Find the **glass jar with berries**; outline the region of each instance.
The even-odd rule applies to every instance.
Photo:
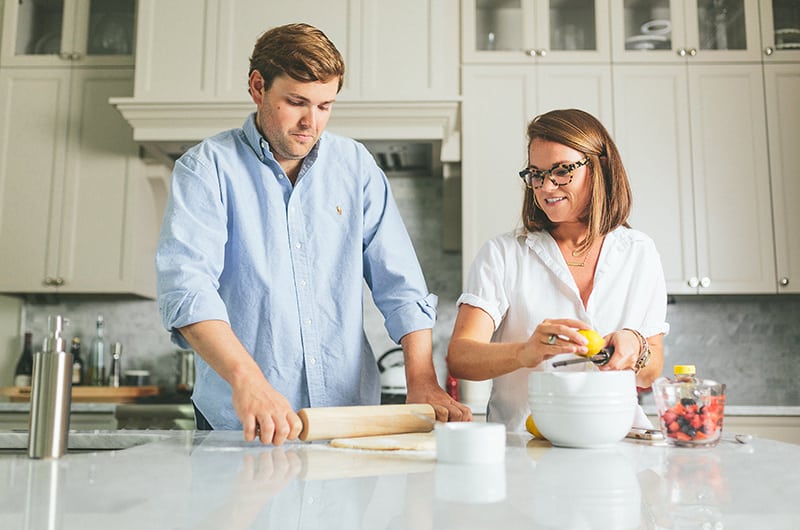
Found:
[[[705,447],[717,445],[721,436],[724,412],[725,394],[725,384],[709,379],[697,378],[694,365],[676,365],[673,370],[674,378],[660,378],[653,383],[653,393],[657,409],[661,431],[668,443],[675,446],[694,447]]]

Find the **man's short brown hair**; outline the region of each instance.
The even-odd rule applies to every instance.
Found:
[[[308,24],[296,23],[272,28],[261,35],[255,45],[250,61],[248,76],[254,71],[258,71],[264,79],[264,90],[268,90],[275,78],[284,74],[300,82],[327,82],[337,77],[339,81],[337,91],[341,90],[345,69],[343,58],[335,46],[322,31]]]

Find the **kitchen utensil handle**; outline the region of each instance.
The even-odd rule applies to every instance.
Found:
[[[598,353],[591,357],[585,357],[553,362],[552,366],[555,368],[568,365],[588,362],[592,362],[597,365],[600,366],[607,364],[613,354],[614,350],[614,346],[609,346],[604,348]]]
[[[432,431],[435,419],[435,413],[431,404],[400,404],[392,405],[305,408],[297,412],[304,426],[298,438],[303,441],[326,440],[336,438],[345,438]],[[429,418],[429,420],[420,417],[420,415]]]

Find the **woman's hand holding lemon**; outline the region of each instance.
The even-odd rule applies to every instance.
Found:
[[[532,367],[559,354],[573,354],[587,356],[596,355],[605,344],[605,340],[586,323],[578,320],[566,319],[548,319],[541,322],[527,341],[522,344],[517,354],[517,358],[520,364],[525,367]]]

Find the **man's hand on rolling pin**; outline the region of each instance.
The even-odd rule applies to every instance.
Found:
[[[257,436],[263,444],[281,445],[287,440],[296,440],[302,429],[302,422],[283,395],[275,390],[260,373],[247,377],[232,387],[232,403],[235,411],[243,426],[244,436],[245,441],[253,441]]]
[[[472,421],[472,416],[471,409],[467,406],[453,399],[445,390],[440,387],[436,381],[433,381],[428,384],[408,384],[406,403],[410,404],[419,403],[428,403],[433,407],[436,415],[436,420],[441,422],[454,421]]]

